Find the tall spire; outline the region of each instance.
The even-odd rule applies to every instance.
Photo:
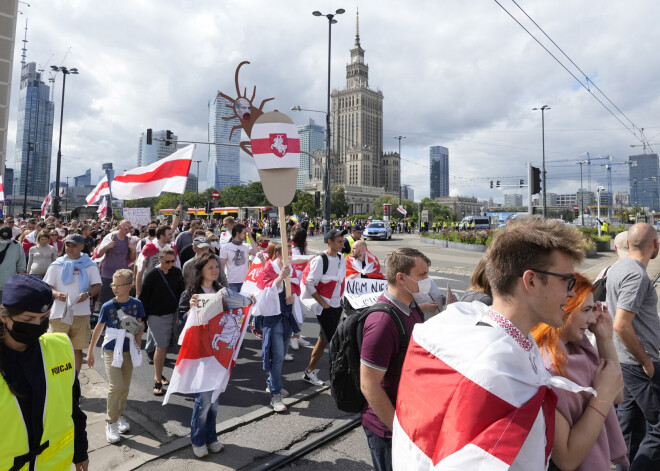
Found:
[[[23,44],[22,52],[21,57],[22,58],[21,63],[22,66],[26,64],[26,60],[27,42],[28,42],[27,37],[28,24],[28,20],[26,17],[25,31],[24,40],[22,40]]]
[[[359,8],[356,8],[356,35],[355,44],[356,46],[360,46],[359,27]]]

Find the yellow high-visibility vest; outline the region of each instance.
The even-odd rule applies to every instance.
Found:
[[[72,417],[73,385],[75,377],[73,348],[67,335],[62,333],[43,334],[40,340],[47,386],[44,413],[44,428],[41,440],[41,452],[37,455],[36,470],[70,470],[74,452],[74,425]],[[0,415],[3,421],[5,430],[11,432],[5,434],[0,445],[0,469],[11,469],[14,465],[15,458],[29,454],[27,430],[19,404],[4,379],[0,379]],[[19,470],[29,470],[29,460],[28,460]],[[31,452],[37,453],[38,449]]]

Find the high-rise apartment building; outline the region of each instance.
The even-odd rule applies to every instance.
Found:
[[[85,173],[82,175],[72,177],[74,178],[74,186],[79,186],[90,185],[91,183],[91,169],[87,169]]]
[[[240,148],[236,146],[210,145],[209,149],[207,173],[207,186],[220,190],[228,186],[240,185]],[[227,105],[233,106],[233,104],[224,98],[218,96],[216,101],[210,100],[208,104],[209,113],[208,130],[208,136],[209,142],[238,145],[241,140],[241,128],[235,129],[230,139],[231,130],[235,126],[241,126],[238,118],[225,120],[221,118],[235,116],[233,108],[228,108]]]
[[[139,138],[137,164],[138,167],[147,166],[172,154],[177,150],[177,136],[172,133],[170,145],[166,145],[165,141],[159,139],[165,139],[167,135],[167,130],[152,131],[152,144],[147,144],[147,138],[146,133],[141,133]]]
[[[638,206],[654,211],[660,210],[660,193],[659,189],[660,181],[660,175],[658,158],[658,154],[644,154],[629,156],[630,166],[630,190],[631,205]]]
[[[314,120],[310,119],[307,125],[298,126],[298,130],[300,142],[300,162],[296,189],[300,190],[304,189],[305,185],[310,179],[312,175],[312,157],[308,154],[314,154],[314,152],[325,149],[325,127],[315,124]]]
[[[50,99],[50,87],[42,81],[42,70],[38,70],[36,63],[30,62],[22,65],[17,118],[17,129],[15,162],[14,167],[17,171],[16,187],[14,189],[14,195],[25,195],[26,183],[28,196],[37,199],[42,199],[48,194],[50,179],[54,112],[54,104]]]
[[[11,190],[13,180],[8,179],[6,171],[7,164],[6,153],[10,97],[11,97],[14,48],[16,32],[16,21],[18,12],[17,8],[18,4],[18,0],[5,0],[0,3],[0,174],[4,174],[3,182],[5,189],[5,194]]]
[[[449,196],[449,175],[448,148],[441,146],[432,146],[430,149],[430,198],[446,197]]]

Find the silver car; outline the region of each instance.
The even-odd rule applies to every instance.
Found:
[[[374,239],[380,239],[384,240],[392,238],[392,231],[391,227],[388,222],[384,221],[372,221],[365,229],[363,233],[363,237],[365,240]]]

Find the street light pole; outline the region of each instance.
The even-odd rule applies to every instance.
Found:
[[[70,177],[66,176],[68,177],[65,177],[67,181],[66,191],[65,204],[65,212],[68,212],[68,203],[69,185],[69,179]]]
[[[399,153],[399,159],[401,159],[401,139],[403,139],[407,137],[405,136],[400,135],[393,138],[398,139]],[[401,179],[400,177],[399,188],[399,206],[403,205],[402,204],[402,184]],[[400,171],[399,174],[401,175]]]
[[[584,199],[583,178],[583,165],[587,163],[587,161],[581,161],[577,163],[580,165],[580,176],[581,182],[580,186],[581,198],[580,210],[581,214],[581,225],[584,226]]]
[[[330,194],[330,109],[331,87],[331,29],[332,25],[338,22],[334,19],[335,15],[343,14],[345,10],[341,8],[336,10],[335,14],[323,14],[317,10],[312,13],[315,16],[325,16],[328,20],[329,29],[328,42],[328,75],[327,98],[326,127],[326,157],[324,177],[324,187],[325,191],[324,208],[324,218],[327,222],[324,226],[324,236],[328,232],[330,224],[331,207]]]
[[[194,162],[198,163],[197,164],[197,169],[196,190],[195,211],[195,218],[197,219],[198,214],[199,198],[199,166],[201,162],[201,160],[195,160]]]
[[[59,202],[60,197],[59,194],[59,186],[61,166],[61,150],[62,138],[63,116],[63,111],[65,92],[66,76],[70,74],[78,74],[77,68],[73,68],[69,69],[63,66],[58,67],[56,66],[51,66],[51,69],[55,72],[62,72],[63,76],[63,82],[61,104],[61,110],[58,148],[56,168],[55,194],[53,200],[53,211],[56,218],[59,218],[59,211],[60,207]]]
[[[544,130],[544,111],[552,109],[546,105],[544,105],[539,108],[534,108],[531,110],[540,110],[542,114],[542,165],[543,185],[542,189],[543,193],[542,198],[542,212],[543,218],[546,218],[547,214],[546,196],[547,190],[547,184],[545,164],[545,153]]]

